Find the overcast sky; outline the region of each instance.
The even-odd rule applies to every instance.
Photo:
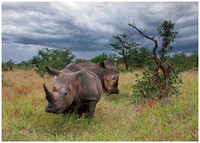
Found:
[[[145,2],[138,3],[134,2],[124,3],[120,2],[110,3],[52,3],[44,2],[46,3],[38,2],[32,3],[18,2],[14,3],[10,2],[9,3],[3,2],[2,5],[2,62],[5,62],[11,59],[17,63],[23,60],[28,60],[33,56],[37,54],[38,49],[47,47],[50,48],[62,48],[67,47],[71,48],[76,57],[79,58],[90,59],[104,52],[109,53],[113,52],[110,43],[113,42],[113,35],[117,34],[126,33],[129,37],[134,38],[136,42],[144,44],[144,45],[149,44],[150,49],[152,45],[151,41],[145,39],[129,26],[128,23],[134,19],[137,27],[145,31],[146,34],[150,36],[156,36],[157,34],[156,28],[165,20],[170,20],[175,23],[175,30],[180,31],[174,44],[174,51],[178,52],[183,51],[186,53],[191,53],[198,49],[198,2],[186,2],[188,3],[178,2],[174,3],[170,2],[165,3],[153,2],[155,3]]]

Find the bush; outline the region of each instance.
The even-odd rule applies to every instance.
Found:
[[[133,85],[133,89],[132,100],[131,102],[136,104],[145,102],[149,100],[150,99],[159,99],[164,96],[161,94],[164,92],[160,91],[159,91],[157,78],[152,74],[154,74],[152,70],[148,69],[145,69],[143,72],[142,78],[140,79],[138,74],[136,74],[137,79],[135,80],[136,82],[137,83]],[[174,69],[170,71],[170,76],[168,86],[168,90],[164,97],[166,97],[170,95],[177,96],[180,94],[179,87],[181,86],[182,82],[182,81],[178,74],[178,69],[176,68],[172,68]],[[163,73],[160,77],[161,77],[161,82],[162,86],[161,90],[164,90],[165,85],[164,84],[165,80],[164,79]]]
[[[8,71],[9,69],[9,67],[4,63],[2,63],[2,71]]]

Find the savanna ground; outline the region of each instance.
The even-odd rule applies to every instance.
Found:
[[[135,80],[135,73],[141,74],[143,72],[138,70],[132,73],[121,73],[119,76],[119,84],[120,94],[107,97],[103,94],[96,108],[94,119],[88,124],[88,119],[83,117],[79,118],[75,115],[65,116],[46,113],[44,109],[47,103],[43,89],[42,84],[46,83],[47,87],[50,87],[52,77],[46,77],[43,79],[33,71],[16,70],[13,72],[2,72],[2,140],[5,141],[186,141],[198,141],[198,72],[196,71],[185,72],[181,74],[184,83],[181,88],[182,94],[178,97],[174,97],[157,101],[150,101],[145,104],[137,106],[133,104],[129,104],[131,99],[132,89],[132,85]]]

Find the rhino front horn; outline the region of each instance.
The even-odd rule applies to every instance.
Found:
[[[43,84],[44,90],[46,94],[46,98],[48,102],[53,102],[53,96],[52,95],[46,87],[45,84]]]

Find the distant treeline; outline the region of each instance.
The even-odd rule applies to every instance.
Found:
[[[112,63],[116,62],[118,66],[119,71],[125,71],[126,69],[123,57],[119,56],[116,54],[109,54],[103,53],[95,57],[90,60],[80,59],[75,58],[75,57],[72,53],[72,51],[68,48],[62,49],[64,50],[58,49],[51,49],[46,48],[39,50],[36,56],[32,57],[31,59],[27,61],[23,61],[20,63],[16,64],[11,60],[5,63],[2,63],[2,69],[3,71],[7,71],[17,69],[21,69],[28,70],[33,69],[42,76],[45,74],[45,65],[46,65],[50,66],[59,70],[63,69],[66,65],[72,62],[79,63],[83,62],[90,61],[94,63],[97,63],[101,61],[108,60]],[[140,47],[134,48],[130,50],[127,56],[127,62],[129,66],[129,71],[133,71],[135,69],[141,69],[145,67],[155,67],[152,56],[152,52],[147,48],[149,47],[143,46],[145,47]],[[195,52],[189,56],[188,56],[183,52],[181,53],[176,53],[171,56],[166,56],[166,63],[172,63],[172,66],[177,67],[180,71],[184,71],[189,70],[194,68],[198,69],[198,52]]]

